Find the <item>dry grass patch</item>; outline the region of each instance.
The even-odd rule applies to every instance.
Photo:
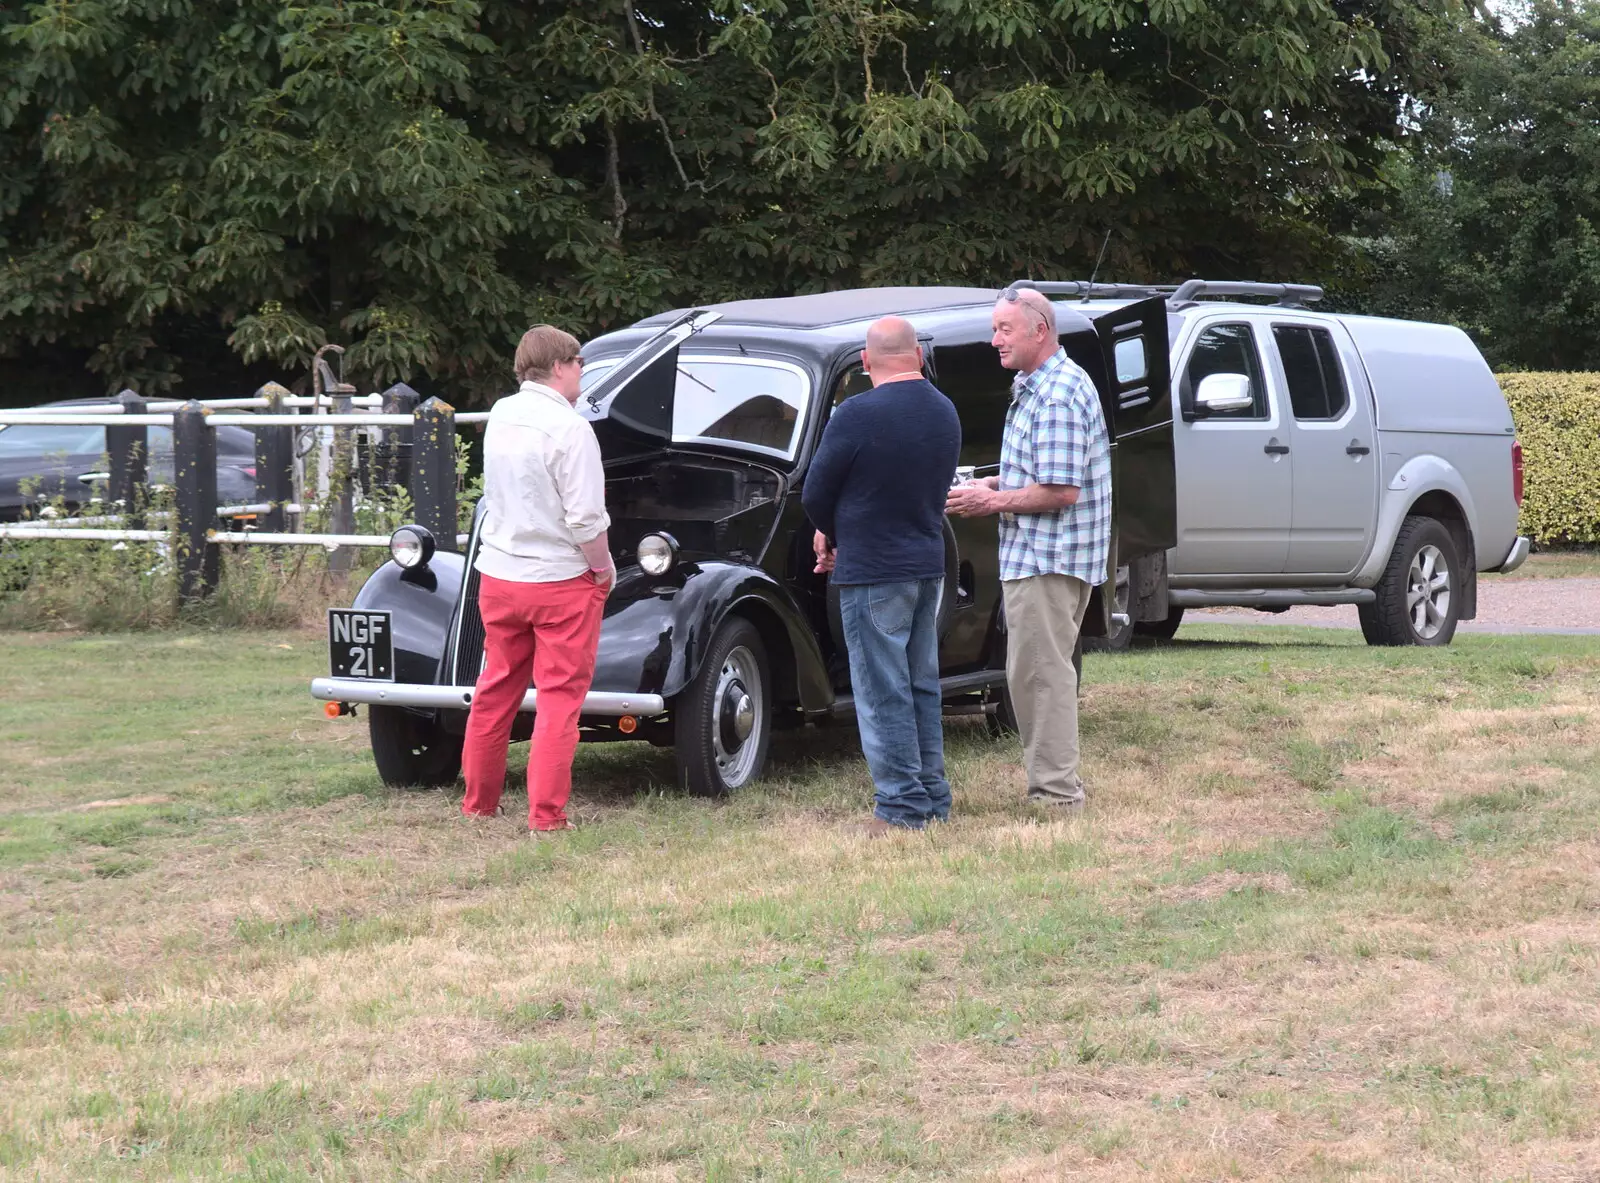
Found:
[[[1083,711],[1090,808],[1066,819],[1024,805],[1015,741],[991,742],[968,720],[948,728],[957,820],[927,833],[871,843],[857,833],[870,793],[850,729],[781,738],[769,782],[724,805],[677,796],[664,753],[618,746],[583,751],[578,769],[580,830],[548,842],[524,837],[515,790],[502,820],[463,822],[452,793],[390,794],[375,783],[360,721],[323,722],[305,695],[317,648],[298,634],[252,638],[225,660],[198,637],[7,639],[0,739],[28,738],[29,768],[0,798],[0,1076],[8,1082],[0,1128],[0,1177],[565,1178],[1358,1178],[1576,1175],[1599,1117],[1593,1014],[1600,778],[1592,767],[1600,646],[1470,640],[1447,652],[1374,652],[1324,637],[1199,630],[1193,643],[1091,661]],[[57,710],[79,696],[107,702],[129,681],[150,687],[133,711],[84,717]],[[128,743],[153,755],[104,792],[109,757]]]

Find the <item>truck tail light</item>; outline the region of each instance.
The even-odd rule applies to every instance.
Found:
[[[1513,440],[1511,456],[1513,493],[1517,506],[1521,507],[1524,497],[1524,465],[1523,452],[1520,442]]]

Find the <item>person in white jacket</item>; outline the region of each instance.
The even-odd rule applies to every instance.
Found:
[[[495,815],[503,788],[510,731],[530,682],[537,689],[536,716],[528,767],[529,827],[534,831],[570,829],[565,807],[571,792],[571,766],[578,739],[578,719],[593,678],[603,606],[617,574],[609,550],[601,455],[592,427],[575,409],[583,373],[578,340],[554,326],[536,325],[522,337],[513,363],[520,390],[495,402],[484,437],[485,514],[475,566],[480,575],[479,606],[485,628],[485,662],[474,693],[462,754],[466,789],[461,812],[470,816]]]

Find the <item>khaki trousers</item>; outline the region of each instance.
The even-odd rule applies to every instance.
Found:
[[[1068,803],[1082,802],[1085,790],[1078,771],[1079,759],[1077,676],[1071,661],[1092,590],[1089,584],[1070,575],[1050,574],[1002,582],[1007,632],[1007,683],[1022,739],[1029,799]]]

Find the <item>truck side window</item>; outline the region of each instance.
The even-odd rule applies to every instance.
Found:
[[[1267,419],[1269,415],[1267,395],[1253,333],[1248,323],[1211,325],[1202,332],[1193,349],[1183,378],[1185,399],[1192,399],[1195,391],[1202,379],[1213,374],[1238,374],[1248,376],[1252,397],[1252,406],[1239,410],[1212,413],[1211,419]]]
[[[832,404],[836,407],[848,398],[871,389],[872,385],[862,366],[858,362],[845,371],[838,380],[833,395]]]
[[[1348,403],[1348,395],[1331,335],[1327,330],[1298,325],[1274,325],[1273,333],[1283,366],[1294,416],[1300,420],[1335,420],[1342,416]]]

